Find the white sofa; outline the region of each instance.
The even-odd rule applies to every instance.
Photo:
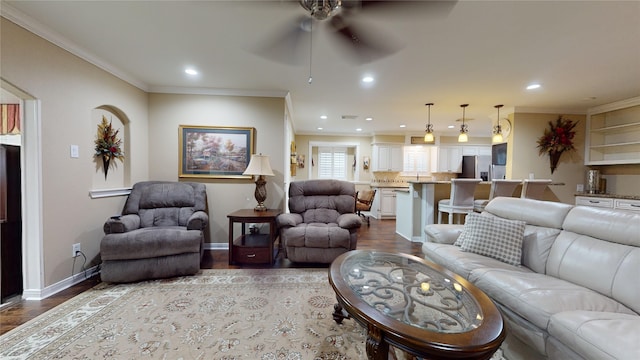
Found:
[[[503,313],[509,336],[527,346],[514,355],[518,358],[579,359],[640,359],[640,214],[628,211],[603,209],[527,199],[497,197],[490,202],[481,216],[503,220],[507,223],[525,222],[522,243],[521,265],[517,266],[469,251],[463,251],[461,247],[453,244],[464,229],[464,225],[429,225],[425,227],[427,239],[422,248],[427,259],[444,266],[469,280],[493,299]],[[468,230],[474,221],[468,221]]]

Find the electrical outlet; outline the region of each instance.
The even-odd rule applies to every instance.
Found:
[[[577,184],[576,189],[577,192],[583,192],[584,190],[584,184]]]
[[[80,243],[76,243],[72,245],[72,257],[76,257],[78,252],[82,251],[81,250],[81,245]]]

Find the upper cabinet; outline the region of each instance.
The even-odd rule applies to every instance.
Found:
[[[440,146],[438,150],[438,163],[437,168],[438,172],[457,173],[461,172],[462,166],[462,162],[463,146]]]
[[[601,106],[589,110],[587,117],[587,123],[585,145],[585,165],[640,164],[640,96],[631,99]]]
[[[372,171],[392,171],[399,172],[403,170],[403,146],[400,144],[373,144],[372,165]]]

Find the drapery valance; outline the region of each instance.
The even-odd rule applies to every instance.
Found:
[[[19,104],[0,104],[0,135],[5,135],[9,134],[11,135],[20,134],[20,127]]]

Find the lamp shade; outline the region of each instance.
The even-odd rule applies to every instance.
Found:
[[[253,154],[251,158],[247,168],[243,173],[243,175],[257,175],[274,176],[273,172],[270,165],[269,156],[264,155],[260,154],[259,155]]]

